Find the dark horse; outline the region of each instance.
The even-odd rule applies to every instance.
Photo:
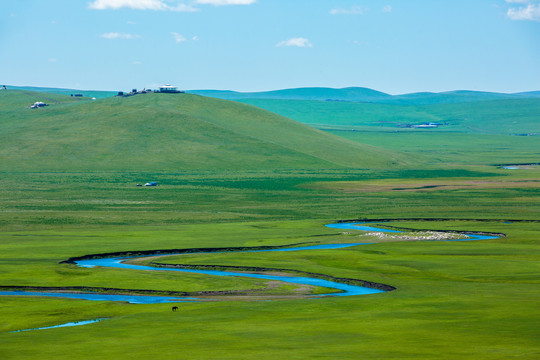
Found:
[[[172,309],[173,312],[175,312],[179,309],[178,308],[177,306],[173,306]]]

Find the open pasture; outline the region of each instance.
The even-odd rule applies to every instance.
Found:
[[[518,186],[521,182],[531,180],[532,173],[491,168],[471,170],[423,170],[423,181],[417,178],[420,172],[329,171],[318,175],[310,172],[184,175],[151,174],[161,185],[155,188],[135,188],[136,176],[116,174],[5,174],[4,180],[19,187],[18,191],[1,191],[4,219],[1,245],[2,267],[0,282],[5,286],[71,286],[168,291],[263,290],[251,299],[222,296],[217,303],[181,303],[179,311],[173,314],[167,304],[143,305],[60,299],[2,298],[0,310],[4,319],[1,349],[8,359],[30,358],[37,352],[46,357],[67,358],[79,353],[88,359],[119,356],[127,346],[133,358],[175,357],[182,352],[189,352],[188,358],[213,358],[209,345],[218,339],[220,358],[277,358],[292,353],[293,358],[319,357],[430,358],[442,351],[445,358],[500,358],[501,354],[533,359],[537,356],[536,327],[538,289],[538,222],[503,222],[507,219],[534,219],[539,207],[537,189]],[[342,299],[256,301],[277,295],[295,294],[297,287],[241,278],[215,278],[199,275],[137,274],[116,269],[84,269],[59,262],[72,256],[115,251],[205,247],[280,245],[299,243],[378,242],[382,240],[361,232],[324,228],[324,224],[343,218],[452,218],[456,221],[403,221],[380,224],[418,229],[502,232],[508,236],[499,239],[474,242],[390,241],[333,251],[247,254],[235,253],[181,256],[167,261],[196,264],[260,266],[304,271],[378,282],[397,287],[393,292]],[[105,317],[111,319],[85,326],[13,333],[9,331]],[[435,183],[442,186],[426,189],[422,187]],[[478,180],[480,186],[464,186]],[[474,222],[479,218],[493,221]]]
[[[396,286],[397,290],[388,293],[348,298],[306,299],[266,301],[234,301],[225,297],[218,303],[180,303],[178,312],[172,313],[166,304],[149,305],[37,298],[3,298],[1,309],[3,316],[2,349],[7,359],[31,358],[37,351],[45,357],[67,358],[77,354],[89,359],[119,356],[127,345],[133,358],[174,357],[185,351],[192,358],[212,358],[211,343],[219,339],[212,349],[220,351],[220,358],[267,358],[284,357],[294,349],[294,358],[342,356],[348,358],[368,355],[372,357],[430,358],[442,351],[444,358],[500,358],[501,354],[533,359],[537,354],[536,327],[531,318],[537,317],[538,269],[537,223],[515,223],[462,221],[446,222],[400,222],[385,225],[504,232],[508,235],[501,239],[473,242],[437,242],[433,241],[380,243],[333,251],[240,254],[236,253],[180,256],[166,261],[183,263],[229,265],[240,264],[294,269],[382,282]],[[33,240],[44,233],[28,234],[27,243],[52,242],[58,246],[41,247],[37,253],[19,264],[11,262],[10,269],[30,268],[28,272],[19,274],[18,284],[55,283],[117,286],[122,288],[185,289],[251,289],[255,284],[250,280],[218,280],[158,274],[135,275],[102,269],[82,269],[56,262],[68,251],[52,254],[52,249],[68,248],[78,239],[74,233],[56,230],[50,239]],[[375,241],[361,232],[334,234],[319,221],[271,222],[186,225],[141,233],[108,248],[135,248],[183,246],[220,243],[273,244],[286,242]],[[110,229],[105,233],[94,232],[94,239],[87,241],[83,252],[103,248],[105,238],[116,239],[129,238],[128,230]],[[103,317],[111,319],[85,326],[13,333],[7,331]],[[42,275],[38,282],[32,275],[39,271]]]
[[[3,98],[10,107],[7,120],[0,125],[9,147],[3,147],[0,198],[0,286],[5,290],[26,287],[37,289],[91,290],[108,293],[207,294],[204,302],[175,303],[179,311],[171,312],[171,304],[137,304],[52,298],[0,296],[0,350],[3,359],[68,358],[100,359],[127,356],[131,358],[246,359],[366,358],[533,359],[539,357],[538,329],[539,215],[538,168],[507,170],[493,164],[536,162],[535,137],[501,136],[521,140],[497,154],[482,146],[496,144],[501,137],[483,134],[481,144],[466,141],[467,133],[458,138],[461,149],[440,151],[437,159],[420,155],[436,143],[433,137],[414,134],[404,142],[385,140],[372,147],[324,133],[256,109],[192,96],[179,100],[155,97],[99,100],[95,103],[50,96],[59,101],[37,113],[20,107],[29,99]],[[320,294],[324,289],[240,277],[226,278],[106,268],[82,268],[62,262],[72,257],[115,252],[200,248],[225,248],[370,242],[347,249],[306,252],[195,254],[144,260],[174,264],[261,267],[370,281],[395,287],[395,291],[363,296],[305,299],[312,294]],[[422,238],[423,230],[471,231],[504,233],[502,238],[480,241],[413,241],[411,237]],[[415,230],[386,237],[373,233],[324,227],[339,220],[381,219],[379,225]],[[201,144],[212,144],[212,135],[234,133],[229,139],[239,146],[217,155]],[[159,114],[154,124],[132,118],[131,105],[155,115],[161,103],[172,108]],[[194,141],[200,146],[197,157],[170,152],[169,144],[177,142],[186,148]],[[14,331],[103,318],[108,320],[82,326],[19,332]],[[80,157],[71,154],[84,152],[93,141],[96,126],[107,134],[102,137],[104,147]],[[281,129],[302,132],[302,142],[294,142],[295,134],[275,142]],[[17,140],[30,129],[36,142],[23,148]],[[129,131],[149,141],[127,144],[122,135]],[[72,121],[72,112],[87,108],[82,119]],[[244,111],[253,116],[234,122],[228,121]],[[113,111],[118,122],[100,118]],[[225,105],[227,117],[213,119]],[[383,139],[384,133],[373,132],[371,139]],[[135,186],[152,181],[159,183],[154,187]],[[68,123],[58,134],[59,120]],[[201,138],[198,129],[212,130]],[[293,151],[282,146],[291,140]],[[182,129],[167,134],[162,129]],[[163,151],[168,155],[153,161]],[[270,156],[273,162],[260,162]],[[441,132],[448,140],[451,133]]]

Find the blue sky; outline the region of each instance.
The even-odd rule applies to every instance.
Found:
[[[540,0],[168,0],[0,0],[0,84],[107,90],[129,90],[133,88],[151,88],[164,83],[171,83],[183,89],[227,89],[239,91],[257,91],[309,86],[341,87],[362,86],[393,94],[423,91],[445,91],[461,89],[507,92],[540,90]]]

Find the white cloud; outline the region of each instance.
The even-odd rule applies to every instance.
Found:
[[[393,6],[387,5],[383,7],[383,12],[388,13],[392,12],[393,8],[391,7]]]
[[[192,12],[201,11],[192,5],[193,4],[221,6],[230,5],[250,5],[256,3],[258,0],[176,0],[93,0],[88,3],[88,8],[95,10],[110,10],[127,9],[144,10],[167,11]]]
[[[218,6],[229,5],[249,5],[253,4],[257,2],[257,0],[196,0],[196,4],[201,4]]]
[[[128,8],[142,10],[166,10],[167,6],[163,1],[159,0],[95,0],[87,5],[91,9],[100,10],[113,9]]]
[[[507,16],[512,20],[523,20],[536,21],[540,21],[540,3],[534,3],[530,0],[524,3],[525,0],[507,0],[507,2],[511,2],[516,3],[525,4],[528,6],[513,7],[509,8],[507,12]]]
[[[361,15],[365,13],[365,9],[359,6],[354,6],[349,9],[339,8],[335,8],[331,10],[330,9],[330,14],[335,15],[343,14],[348,15]]]
[[[175,32],[171,32],[171,34],[173,37],[176,43],[181,43],[189,41],[198,41],[199,39],[200,38],[196,35],[195,35],[188,39],[183,35],[179,33]]]
[[[278,47],[286,46],[301,47],[313,47],[313,46],[309,40],[305,38],[299,37],[295,37],[297,38],[292,38],[282,41],[275,45]]]
[[[168,6],[168,10],[182,12],[196,12],[200,11],[199,9],[194,7],[191,5],[181,4],[179,4],[175,6]]]
[[[115,10],[123,8],[142,10],[149,10],[172,11],[193,12],[199,10],[192,6],[181,3],[174,5],[169,5],[163,0],[95,0],[87,4],[88,8],[96,10],[104,10],[111,9]]]
[[[175,32],[171,32],[174,38],[176,43],[179,43],[187,41],[187,40],[184,36],[180,34]]]
[[[100,35],[101,38],[110,39],[136,39],[141,37],[140,35],[134,34],[122,33],[112,32],[108,32],[110,33],[105,33]]]

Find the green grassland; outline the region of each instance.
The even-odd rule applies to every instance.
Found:
[[[0,94],[2,117],[0,141],[3,145],[0,154],[3,160],[0,171],[132,171],[239,170],[294,168],[377,167],[393,166],[408,162],[397,153],[337,137],[254,107],[187,94],[147,94],[128,97],[114,97],[97,101],[75,102],[72,97],[51,96],[56,102],[45,108],[31,110],[23,106],[44,97],[43,93],[5,91]]]
[[[283,115],[301,122],[321,127],[366,130],[380,130],[399,129],[408,124],[412,125],[433,122],[441,125],[434,132],[452,132],[502,135],[523,135],[540,132],[538,121],[538,115],[540,111],[540,99],[511,99],[469,102],[450,104],[416,105],[384,104],[353,102],[336,102],[297,100],[277,100],[269,99],[243,100],[243,102],[255,105]]]
[[[455,221],[445,227],[462,229],[507,232],[504,239],[479,242],[423,242],[387,243],[359,246],[348,250],[292,253],[191,255],[177,260],[182,263],[211,264],[244,264],[301,270],[389,283],[397,287],[394,292],[350,298],[300,300],[182,303],[178,313],[171,313],[169,305],[136,305],[56,299],[2,299],[3,331],[56,324],[76,320],[107,317],[112,319],[97,324],[67,329],[55,329],[21,333],[2,333],[2,350],[7,359],[32,358],[36,353],[45,358],[66,358],[76,356],[92,359],[120,356],[127,351],[134,358],[157,357],[215,358],[215,351],[219,351],[219,358],[264,359],[289,356],[299,359],[312,357],[331,358],[432,358],[438,354],[443,358],[478,358],[495,359],[505,357],[535,358],[538,352],[537,329],[538,248],[537,243],[538,224],[475,223]],[[123,248],[176,246],[277,243],[313,240],[312,236],[328,234],[320,222],[264,222],[202,226],[179,226],[162,229],[113,229],[85,233],[61,231],[39,240],[47,245],[31,246],[43,232],[28,235],[26,253],[40,252],[8,267],[16,269],[29,262],[36,265],[19,276],[31,283],[40,282],[161,289],[252,289],[262,285],[249,280],[207,279],[190,276],[175,277],[165,274],[122,274],[118,271],[79,269],[55,262],[70,251],[64,247],[80,241],[78,252]],[[364,235],[329,235],[329,241],[367,241]],[[446,223],[414,223],[419,228],[439,228]],[[40,281],[32,279],[39,274]]]
[[[452,104],[494,100],[536,98],[540,97],[540,92],[536,91],[523,93],[514,93],[514,94],[464,90],[450,91],[438,93],[426,92],[413,93],[398,95],[392,95],[368,88],[358,87],[337,88],[317,87],[309,87],[305,88],[299,88],[257,92],[239,92],[224,90],[191,90],[187,92],[206,96],[236,101],[265,99],[280,100],[306,100],[329,101],[347,101],[369,103],[404,105]]]
[[[504,359],[511,358],[536,359],[540,354],[538,337],[540,169],[507,170],[491,165],[499,163],[539,162],[535,137],[512,136],[506,121],[492,123],[491,133],[473,134],[463,126],[456,132],[438,129],[436,135],[410,131],[393,137],[389,127],[363,124],[373,130],[348,139],[321,131],[248,105],[190,95],[149,94],[92,101],[54,94],[8,91],[0,94],[0,286],[66,286],[187,292],[254,290],[258,295],[238,301],[234,296],[215,297],[211,302],[182,303],[174,314],[168,304],[148,305],[30,297],[0,297],[0,352],[2,359],[95,359],[129,357],[135,359],[338,359]],[[299,287],[243,278],[224,278],[99,268],[80,268],[60,262],[74,256],[119,251],[356,242],[371,243],[346,249],[307,252],[195,254],[158,259],[168,263],[250,266],[297,270],[382,283],[396,287],[395,291],[374,295],[312,299],[296,296]],[[499,239],[469,242],[431,241],[405,241],[379,238],[360,231],[344,231],[323,227],[339,219],[410,219],[379,224],[419,229],[493,232],[507,234]],[[496,105],[511,121],[526,120],[525,131],[534,125],[534,101],[521,112],[511,110],[510,103]],[[98,318],[110,319],[86,326],[12,333],[11,331]],[[46,95],[49,107],[32,110],[25,107]],[[472,101],[462,117],[480,116]],[[430,116],[457,116],[439,106]],[[158,181],[158,187],[136,187],[148,181]],[[453,140],[460,144],[446,148],[439,143]],[[380,107],[377,116],[393,109]]]
[[[419,159],[436,164],[456,163],[461,164],[502,164],[513,161],[518,163],[537,162],[540,157],[540,98],[473,101],[454,103],[423,105],[415,104],[388,104],[349,102],[334,102],[299,100],[253,99],[240,100],[243,102],[258,106],[351,140],[408,154],[410,158]],[[428,129],[406,127],[426,123],[438,123],[440,127]]]

